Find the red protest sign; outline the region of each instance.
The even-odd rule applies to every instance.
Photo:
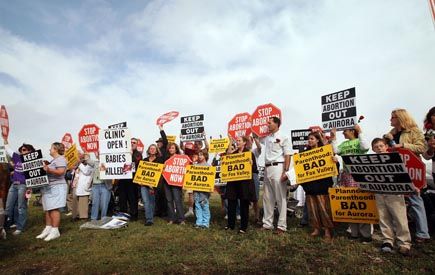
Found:
[[[411,150],[399,148],[397,151],[401,156],[406,167],[409,175],[415,187],[419,189],[426,187],[426,167],[425,165],[420,158],[415,155]]]
[[[98,135],[99,137],[99,128],[97,125],[93,124],[88,124],[83,126],[78,135],[79,137],[79,142],[82,149],[86,152],[98,152],[99,148]]]
[[[252,118],[250,114],[248,113],[240,113],[238,114],[237,114],[229,121],[228,126],[228,134],[231,138],[235,139],[242,136],[249,136],[252,132],[251,128],[252,124]]]
[[[140,139],[137,139],[137,150],[142,154],[144,150],[144,145]]]
[[[272,104],[271,103],[267,104],[258,106],[252,115],[252,130],[257,136],[262,137],[266,136],[269,134],[268,123],[270,117],[277,117],[281,119],[282,122],[282,119],[281,110]]]
[[[1,133],[3,138],[6,139],[8,138],[9,130],[9,122],[8,115],[6,109],[7,108],[3,105],[1,105],[0,114],[0,121]]]
[[[61,141],[61,143],[66,147],[64,148],[68,149],[72,146],[73,142],[72,135],[69,133],[65,133]]]
[[[168,184],[169,185],[181,187],[183,186],[183,182],[184,176],[186,172],[186,168],[191,162],[190,158],[188,156],[184,155],[174,155],[165,162],[165,167],[162,174]]]
[[[156,124],[157,125],[162,125],[166,123],[171,121],[177,117],[178,117],[179,113],[180,112],[175,111],[171,111],[171,112],[166,113],[162,115],[157,119]]]

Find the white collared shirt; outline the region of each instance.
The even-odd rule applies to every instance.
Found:
[[[281,135],[280,129],[278,131],[267,136],[264,141],[265,143],[265,163],[267,164],[275,162],[284,162],[284,156],[293,154],[290,141],[288,137]]]

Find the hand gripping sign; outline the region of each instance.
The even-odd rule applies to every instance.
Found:
[[[86,152],[98,152],[99,150],[99,144],[98,140],[99,132],[99,127],[95,124],[88,124],[83,126],[79,133],[79,143],[82,149]]]
[[[244,152],[246,153],[241,153],[226,155],[222,157],[221,166],[221,177],[222,181],[227,182],[245,180],[252,178],[252,152]]]
[[[268,104],[258,106],[252,115],[252,130],[256,135],[260,137],[264,137],[268,135],[269,133],[268,122],[270,117],[278,117],[281,121],[282,122],[282,117],[281,110],[272,104],[270,103]]]
[[[1,133],[3,138],[6,139],[8,138],[9,130],[9,123],[8,114],[4,105],[1,105],[0,114],[0,121]]]
[[[183,186],[183,182],[184,176],[186,172],[186,168],[191,162],[190,158],[188,156],[184,155],[174,155],[165,162],[165,167],[163,171],[163,176],[168,184],[169,185],[181,187]]]
[[[191,190],[195,191],[204,192],[213,192],[214,188],[215,179],[216,173],[216,167],[211,166],[189,165],[188,164],[184,178],[184,184],[183,189]]]
[[[166,113],[162,115],[157,119],[156,124],[157,125],[162,125],[166,123],[171,121],[177,117],[178,117],[179,113],[180,112],[175,111],[171,111],[171,112]]]
[[[251,134],[252,130],[251,128],[252,124],[252,118],[250,114],[248,113],[240,113],[238,114],[237,114],[229,121],[228,126],[228,134],[232,139],[236,139],[239,137],[245,136],[249,136]]]

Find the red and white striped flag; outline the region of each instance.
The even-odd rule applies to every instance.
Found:
[[[435,24],[435,0],[427,0],[429,1],[429,5],[430,13],[431,13],[434,24]]]

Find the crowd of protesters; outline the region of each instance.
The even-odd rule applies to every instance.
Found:
[[[50,184],[40,189],[42,205],[45,217],[45,228],[36,238],[50,241],[60,236],[61,209],[74,220],[88,220],[88,212],[92,221],[107,217],[117,203],[119,211],[128,213],[131,221],[138,220],[138,207],[140,198],[144,208],[144,226],[153,226],[155,217],[163,217],[168,224],[186,224],[186,217],[195,215],[195,228],[209,229],[212,220],[209,200],[211,194],[206,192],[188,192],[188,212],[184,211],[184,190],[180,187],[169,185],[162,176],[156,188],[136,185],[132,179],[112,180],[101,180],[97,154],[94,160],[85,152],[81,154],[80,160],[74,168],[67,171],[67,162],[64,156],[65,148],[62,143],[54,142],[50,149],[51,161],[45,163],[44,167]],[[266,231],[282,234],[287,231],[287,210],[289,174],[292,152],[290,138],[280,131],[281,121],[276,116],[268,120],[269,135],[260,139],[256,135],[239,137],[231,143],[226,152],[215,156],[211,165],[215,165],[221,155],[247,152],[252,151],[252,179],[228,182],[225,188],[217,188],[222,198],[222,205],[227,223],[224,229],[230,231],[236,228],[237,220],[241,219],[238,233],[243,234],[248,230],[250,204],[254,207],[255,225]],[[371,149],[376,153],[383,153],[400,148],[408,149],[418,156],[432,161],[432,173],[434,173],[435,125],[435,106],[425,116],[423,131],[405,109],[392,110],[390,120],[392,129],[386,133],[380,133],[369,142],[361,126],[356,125],[343,131],[344,142],[337,144],[335,128],[328,137],[321,131],[314,131],[308,135],[308,144],[304,150],[308,150],[331,144],[336,155],[332,159],[340,166],[337,156],[365,154]],[[384,194],[375,194],[380,221],[379,225],[382,237],[381,252],[391,252],[397,244],[399,254],[409,255],[412,243],[425,243],[430,240],[428,220],[423,197],[426,187],[408,196]],[[19,236],[26,228],[28,200],[30,193],[25,184],[25,177],[20,156],[36,150],[31,144],[22,144],[15,153],[10,147],[8,141],[4,139],[5,148],[10,160],[10,167],[2,165],[0,171],[0,221],[1,237],[6,238],[5,228],[15,228],[12,234]],[[331,241],[335,235],[328,192],[328,188],[333,186],[348,187],[359,187],[343,164],[337,178],[330,177],[303,183],[302,187],[306,195],[304,214],[305,222],[300,226],[306,226],[306,216],[312,229],[311,236],[316,237],[324,231],[324,240]],[[141,160],[162,164],[171,157],[178,154],[187,154],[195,165],[209,165],[209,146],[206,140],[193,143],[169,143],[163,125],[159,125],[160,137],[155,143],[148,146],[144,157],[137,149],[137,139],[131,138],[132,158],[136,168]],[[351,223],[349,227],[349,237],[367,243],[372,241],[373,228],[371,224]],[[257,162],[264,163],[263,197],[260,201],[259,169]],[[416,228],[410,230],[406,200]],[[258,202],[262,202],[263,216],[261,220]],[[8,192],[5,186],[10,181]]]

